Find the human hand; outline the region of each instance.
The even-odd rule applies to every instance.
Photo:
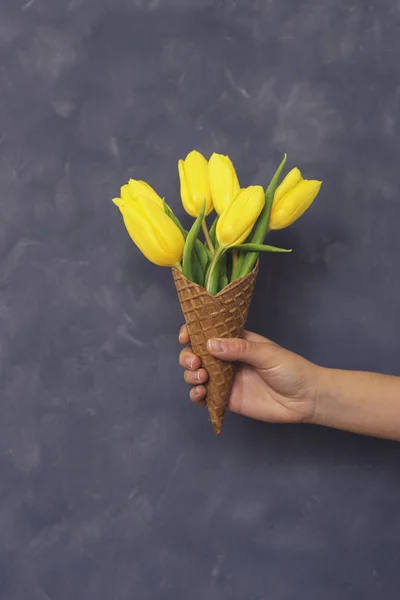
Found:
[[[320,376],[322,369],[316,365],[259,335],[245,331],[243,339],[214,339],[208,341],[208,351],[214,356],[222,360],[239,362],[232,389],[228,408],[232,411],[261,421],[294,423],[312,422],[316,409]],[[206,388],[208,373],[201,365],[201,359],[194,354],[191,348],[187,327],[183,326],[180,331],[179,341],[186,346],[180,353],[179,364],[185,368],[184,379],[191,386],[190,397],[194,403],[205,406]]]

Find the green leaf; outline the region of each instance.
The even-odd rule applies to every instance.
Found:
[[[287,157],[286,152],[284,157],[273,177],[266,191],[266,201],[262,212],[256,223],[251,239],[251,243],[258,244],[262,244],[267,234],[271,210],[275,192],[277,187],[284,167],[286,163]],[[241,269],[240,276],[242,277],[251,272],[255,265],[258,257],[258,252],[251,252],[246,255]]]
[[[268,245],[250,243],[247,243],[240,245],[234,247],[246,252],[270,252],[285,253],[289,253],[293,251],[290,249],[286,249]]]
[[[216,236],[216,228],[218,220],[219,217],[217,216],[213,222],[213,223],[209,231],[210,237],[215,249],[217,249],[218,245],[218,242]]]
[[[207,253],[205,249],[203,244],[197,238],[193,258],[193,274],[194,282],[202,286],[204,285],[205,272],[208,262]],[[184,229],[179,220],[174,213],[169,205],[165,201],[165,199],[163,199],[164,208],[165,212],[177,226],[180,230],[186,240],[188,233],[188,231]]]
[[[194,257],[193,259],[195,245],[201,228],[204,215],[206,202],[204,201],[202,209],[199,215],[193,224],[190,230],[187,235],[183,253],[183,267],[182,271],[184,276],[188,279],[194,282],[195,280],[195,275],[193,265]]]
[[[226,247],[220,246],[216,252],[211,263],[206,276],[206,289],[211,295],[215,295],[218,291],[219,282],[220,278],[220,262],[226,251]]]
[[[185,229],[184,229],[179,220],[174,213],[167,203],[166,203],[164,199],[163,198],[164,210],[165,212],[177,226],[179,228],[183,235],[186,240],[188,233]]]
[[[199,285],[204,286],[205,279],[205,275],[209,262],[208,255],[205,247],[203,243],[198,239],[196,239],[193,256],[195,260],[195,273],[196,281]]]
[[[196,239],[195,246],[195,251],[204,272],[205,273],[207,267],[209,262],[210,257],[209,256],[207,247],[198,239]]]
[[[193,257],[192,255],[193,275],[193,282],[196,283],[201,286],[204,286],[204,281],[205,277],[203,268],[201,264],[195,249],[194,248]]]
[[[219,291],[223,290],[229,283],[229,281],[228,277],[225,272],[225,274],[220,275],[219,284]]]

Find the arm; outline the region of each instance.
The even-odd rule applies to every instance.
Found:
[[[229,401],[229,410],[253,418],[270,422],[306,422],[373,436],[400,441],[400,378],[373,373],[337,370],[320,367],[256,334],[245,331],[244,339],[209,340],[208,346],[209,352],[222,360],[237,361],[239,365]],[[188,345],[180,354],[180,363],[185,369],[185,380],[192,388],[190,395],[194,403],[204,405],[206,396],[207,372],[202,368],[200,360]],[[180,334],[180,343],[189,344],[187,328],[183,327]]]
[[[318,424],[362,434],[400,441],[400,378],[375,373],[322,369],[321,373],[318,397],[312,422]]]

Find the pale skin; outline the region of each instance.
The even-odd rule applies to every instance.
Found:
[[[217,339],[208,341],[208,352],[223,360],[239,362],[229,402],[229,411],[266,422],[281,423],[310,423],[367,435],[400,441],[400,378],[376,373],[330,369],[318,366],[259,335],[245,331],[243,339]],[[179,363],[185,370],[184,379],[191,386],[190,397],[194,403],[205,406],[207,371],[202,367],[200,358],[191,350],[187,326],[182,326],[178,339],[185,347],[180,354]]]

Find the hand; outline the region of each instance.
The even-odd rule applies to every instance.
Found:
[[[235,378],[229,402],[229,410],[261,421],[294,423],[305,422],[312,422],[316,409],[321,368],[301,357],[280,347],[262,336],[249,332],[244,332],[244,339],[217,339],[208,341],[208,351],[217,358],[223,360],[240,362]],[[179,363],[185,370],[184,377],[186,382],[193,387],[190,392],[190,397],[195,404],[205,405],[206,389],[204,385],[208,379],[208,372],[201,367],[201,359],[192,352],[191,346],[187,346],[180,354]],[[190,343],[187,327],[182,326],[179,336],[180,342],[186,345]]]

